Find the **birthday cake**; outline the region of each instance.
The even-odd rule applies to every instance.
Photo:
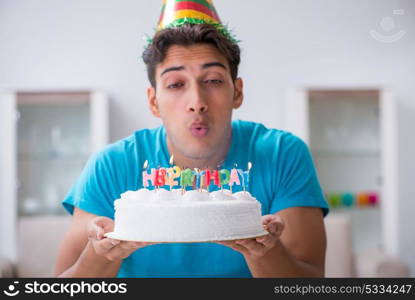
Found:
[[[150,174],[147,170],[148,162],[146,161],[143,166],[142,179],[143,188],[133,191],[127,191],[121,194],[119,199],[114,200],[114,231],[105,235],[111,238],[129,241],[158,242],[200,242],[241,239],[255,237],[267,234],[262,225],[261,210],[261,203],[247,191],[249,182],[249,171],[252,165],[249,161],[247,171],[234,168],[230,170],[224,169],[218,170],[182,169],[177,166],[166,168],[152,168]],[[232,194],[233,186],[242,186],[243,190]],[[210,192],[212,186],[217,186],[216,190]],[[173,156],[170,161],[171,166],[173,162]]]
[[[175,189],[169,190],[162,188],[151,190],[144,188],[136,191],[128,191],[122,194],[120,199],[115,200],[114,204],[115,210],[115,224],[114,231],[105,235],[111,238],[129,241],[162,242],[198,242],[241,239],[261,236],[267,234],[261,223],[261,204],[249,192],[241,191],[233,194],[228,190],[219,190],[211,192],[204,190],[197,190],[185,191],[181,189]]]

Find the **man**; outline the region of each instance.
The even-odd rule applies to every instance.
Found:
[[[265,128],[262,124],[240,121],[232,121],[232,110],[241,107],[243,100],[243,80],[237,77],[240,51],[234,39],[219,22],[206,24],[188,21],[174,26],[161,26],[143,54],[151,86],[147,90],[149,107],[153,115],[161,119],[164,126],[154,129],[137,131],[133,135],[108,146],[90,159],[82,174],[64,201],[64,206],[73,216],[73,221],[62,243],[56,267],[56,276],[67,277],[295,277],[323,277],[326,245],[323,217],[328,211],[307,146],[298,138],[287,132]],[[208,243],[172,244],[156,244],[121,241],[103,237],[105,233],[113,230],[114,202],[123,191],[141,189],[141,167],[146,159],[158,165],[167,165],[172,154],[175,164],[192,168],[205,168],[216,169],[220,166],[230,168],[235,164],[246,165],[248,161],[253,163],[249,191],[262,203],[263,223],[269,234],[259,238]],[[178,1],[178,5],[169,5],[171,1],[167,1],[164,8],[171,7],[179,11],[172,16],[180,15],[184,3],[189,3],[193,11],[203,8],[203,13],[218,20],[211,1]],[[169,23],[162,14],[160,24]]]

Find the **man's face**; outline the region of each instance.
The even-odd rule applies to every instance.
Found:
[[[227,60],[214,46],[207,44],[198,44],[188,47],[173,45],[168,49],[165,59],[156,67],[156,90],[152,87],[148,89],[148,95],[151,112],[156,116],[160,117],[167,131],[168,142],[170,150],[174,153],[180,152],[180,154],[192,159],[208,159],[229,142],[230,127],[232,114],[232,110],[239,107],[242,103],[243,98],[242,89],[242,80],[238,79],[233,82]]]

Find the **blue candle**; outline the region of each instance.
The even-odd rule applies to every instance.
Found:
[[[193,172],[194,176],[195,174],[196,180],[196,188],[199,189],[200,189],[200,180],[201,174],[197,168],[195,168]]]
[[[248,167],[247,171],[243,171],[241,175],[242,175],[243,181],[243,185],[244,191],[248,190],[249,186],[249,173],[252,166],[252,163],[250,162],[248,162]]]
[[[249,171],[244,171],[243,173],[244,189],[244,190],[248,190],[249,188]]]

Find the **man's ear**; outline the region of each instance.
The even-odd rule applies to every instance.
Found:
[[[242,78],[237,78],[234,83],[234,93],[233,104],[233,108],[236,109],[240,107],[242,105],[243,101],[243,82]]]
[[[152,114],[156,117],[160,118],[160,113],[156,96],[156,92],[155,88],[151,86],[152,87],[147,88],[147,94],[149,107]]]

